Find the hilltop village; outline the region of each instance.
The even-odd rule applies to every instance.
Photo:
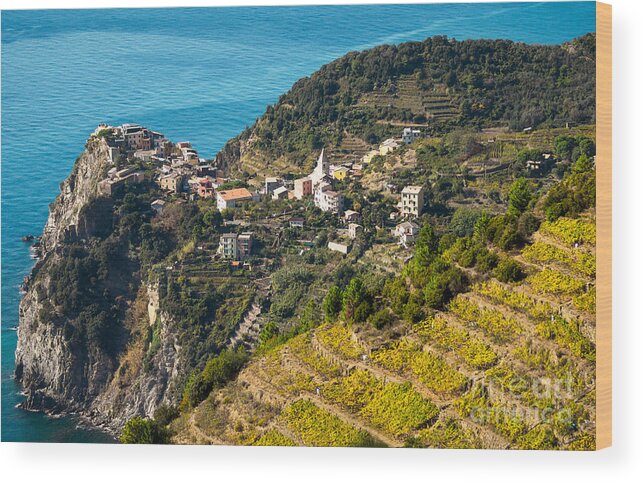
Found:
[[[359,181],[363,175],[363,169],[377,156],[384,156],[404,145],[409,145],[423,136],[420,130],[408,127],[403,129],[400,138],[389,138],[363,156],[359,162],[330,162],[326,150],[322,147],[313,170],[309,175],[290,179],[275,176],[265,177],[261,186],[253,186],[240,179],[230,179],[216,165],[216,161],[203,159],[188,141],[172,142],[161,133],[136,124],[113,126],[102,124],[96,128],[93,137],[103,139],[108,145],[110,161],[113,165],[99,184],[99,192],[105,196],[113,196],[125,185],[153,182],[159,189],[159,197],[151,202],[150,207],[154,213],[161,214],[168,202],[207,200],[214,202],[219,212],[230,215],[232,209],[254,204],[293,200],[300,201],[300,207],[283,220],[283,227],[305,229],[305,219],[300,212],[313,207],[333,217],[334,239],[327,241],[326,248],[346,255],[350,250],[353,242],[364,230],[359,210],[346,208],[342,188],[349,181]],[[408,185],[403,187],[397,196],[398,202],[388,215],[386,222],[391,235],[405,248],[413,243],[421,227],[413,220],[421,216],[425,205],[423,186]],[[216,255],[232,261],[235,267],[253,253],[253,233],[249,231],[222,233]],[[313,239],[301,242],[304,250]],[[234,220],[228,219],[230,226],[236,226]]]
[[[414,126],[402,126],[399,135],[353,151],[320,147],[309,164],[294,173],[274,167],[233,177],[216,160],[203,159],[188,141],[174,143],[144,126],[99,126],[90,141],[110,154],[97,190],[115,212],[113,233],[128,240],[130,256],[142,263],[148,291],[130,302],[143,327],[129,357],[143,361],[142,377],[167,375],[165,356],[181,346],[190,365],[173,376],[162,405],[154,412],[154,420],[180,443],[343,444],[333,438],[333,424],[342,424],[353,445],[428,446],[469,446],[539,448],[592,445],[593,414],[587,388],[593,376],[595,349],[594,225],[592,189],[594,172],[592,126],[570,126],[514,132],[500,128],[435,137]],[[514,378],[531,380],[537,372],[553,378],[570,377],[567,389],[543,397],[527,389],[514,393],[507,384]],[[501,415],[518,406],[509,418],[471,420],[468,414],[478,405]],[[253,425],[257,411],[273,424],[259,430]],[[106,242],[95,255],[98,260],[114,250]],[[542,425],[540,410],[558,414]],[[136,418],[127,425],[120,440],[128,439]],[[373,395],[355,401],[352,389]],[[162,335],[168,322],[176,335]],[[301,425],[317,419],[310,432]],[[570,422],[555,418],[571,413]]]

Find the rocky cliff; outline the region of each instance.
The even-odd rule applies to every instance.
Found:
[[[75,412],[115,433],[133,415],[151,415],[159,404],[170,399],[169,382],[178,372],[178,345],[171,329],[171,321],[158,312],[158,284],[144,282],[135,262],[121,263],[118,273],[107,276],[100,286],[106,306],[116,306],[109,325],[101,333],[103,338],[111,338],[110,349],[86,342],[92,329],[83,310],[63,310],[55,292],[56,273],[65,273],[64,263],[74,258],[68,252],[75,249],[73,256],[81,259],[111,233],[116,217],[113,199],[99,195],[98,185],[112,166],[106,141],[92,136],[88,141],[84,152],[77,160],[71,174],[61,185],[61,192],[51,206],[40,244],[40,257],[29,278],[19,312],[20,321],[16,354],[16,377],[23,385],[28,399],[23,403],[24,408],[57,413]],[[142,364],[152,326],[155,330],[156,348]]]

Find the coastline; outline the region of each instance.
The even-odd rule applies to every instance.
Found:
[[[31,232],[35,229],[42,228],[42,218],[46,217],[47,205],[54,198],[50,193],[55,192],[58,183],[66,177],[69,171],[68,160],[74,159],[78,152],[78,141],[84,131],[84,125],[96,125],[92,117],[91,121],[85,119],[72,124],[69,137],[59,140],[57,134],[48,134],[54,141],[44,142],[43,152],[37,152],[37,156],[41,156],[44,162],[48,154],[47,149],[59,147],[54,142],[59,142],[64,145],[63,152],[57,154],[66,161],[53,167],[49,177],[54,179],[44,179],[44,185],[37,186],[38,195],[30,200],[32,213],[18,210],[13,206],[18,206],[19,199],[16,194],[3,192],[3,207],[7,206],[8,210],[3,210],[3,216],[6,220],[17,221],[18,225],[15,229],[25,232]],[[5,397],[8,401],[15,400],[14,394],[6,390],[6,386],[12,388],[16,380],[6,380],[7,359],[11,359],[10,367],[12,374],[15,369],[15,342],[11,351],[11,343],[18,329],[17,324],[13,326],[12,318],[17,316],[17,304],[20,300],[19,289],[12,284],[6,290],[16,290],[10,297],[4,296],[3,306],[7,301],[7,306],[3,307],[3,311],[8,310],[12,307],[16,308],[15,313],[11,313],[11,316],[3,316],[3,331],[8,332],[10,336],[3,336],[3,349],[4,353],[3,362],[3,440],[5,425],[11,418],[10,411],[5,410],[7,406],[15,408],[15,404],[5,405]],[[206,123],[197,126],[181,127],[176,126],[177,121],[173,121],[166,112],[156,113],[161,121],[147,120],[143,114],[140,119],[167,132],[175,138],[181,138],[188,131],[193,130],[198,134],[188,136],[204,145],[214,146],[223,144],[228,139],[230,131],[237,132],[239,125],[225,126],[226,130],[222,133],[217,133],[218,138],[212,141],[211,126]],[[6,261],[5,249],[9,252],[16,250],[10,255],[20,258],[16,260],[10,260],[3,269],[3,280],[7,285],[15,279],[21,279],[25,272],[30,273],[38,261],[31,258],[28,250],[24,253],[25,249],[17,246],[18,241],[14,241],[4,227],[3,234],[5,241],[3,248],[3,261]],[[267,103],[265,99],[270,99],[275,95],[273,90],[254,100],[255,105],[247,109],[241,118],[237,122],[241,125],[253,117],[254,112],[263,109]],[[65,421],[67,414],[70,421],[79,415],[69,412],[52,410],[50,414],[29,411],[30,415],[36,413],[54,421]],[[320,63],[323,59],[311,59],[302,69],[307,71],[312,69],[314,63]],[[109,117],[116,118],[123,115],[123,111],[114,112],[106,110]],[[218,113],[215,108],[210,106],[207,112],[208,116],[216,117]],[[94,424],[91,418],[86,418],[91,431]],[[126,111],[134,117],[137,112],[133,106],[131,111]],[[380,38],[374,38],[370,44],[380,43]],[[7,149],[6,157],[11,158],[11,149]],[[290,85],[290,79],[287,83],[280,78],[279,83]],[[336,50],[347,49],[342,43]],[[353,44],[363,42],[362,38],[357,40]],[[278,86],[274,91],[281,91],[282,87]],[[93,112],[92,115],[101,115],[101,112]],[[11,171],[11,166],[7,166],[7,171]],[[21,179],[22,173],[15,179]],[[20,143],[20,136],[15,137]],[[73,104],[69,110],[74,110]],[[173,134],[172,129],[178,132]],[[24,400],[19,405],[25,404]],[[8,198],[9,204],[5,204]],[[10,137],[7,133],[6,139]],[[348,48],[353,48],[351,44]],[[360,44],[359,48],[364,48]],[[167,128],[171,124],[171,129]],[[13,169],[17,171],[15,165]],[[28,411],[29,409],[19,409]],[[7,129],[6,125],[3,130]],[[27,423],[26,427],[30,427]]]

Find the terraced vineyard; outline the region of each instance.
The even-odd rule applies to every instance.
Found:
[[[527,272],[524,280],[508,284],[472,268],[467,272],[472,282],[469,290],[454,297],[442,311],[437,311],[414,324],[396,318],[385,334],[369,326],[335,320],[293,337],[250,363],[229,387],[204,401],[191,419],[182,418],[181,438],[208,443],[238,443],[254,445],[275,445],[468,448],[502,448],[531,449],[592,448],[594,440],[595,289],[595,233],[590,216],[574,220],[562,218],[553,223],[544,222],[525,247],[510,254]]]
[[[447,121],[457,118],[459,114],[459,110],[444,85],[436,85],[430,90],[421,89],[414,77],[402,76],[395,83],[394,89],[390,91],[376,91],[363,94],[357,107],[370,106],[386,107],[390,106],[409,111],[415,115],[421,115],[430,121]]]

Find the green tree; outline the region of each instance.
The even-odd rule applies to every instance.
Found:
[[[557,136],[554,141],[554,148],[556,156],[561,159],[566,160],[570,160],[572,156],[573,151],[576,146],[576,142],[574,138],[569,136]]]
[[[439,239],[430,224],[426,224],[421,228],[416,245],[414,261],[418,267],[425,267],[431,264],[437,255],[439,248]]]
[[[310,299],[303,311],[301,318],[298,324],[297,331],[299,333],[303,333],[313,328],[319,324],[320,320],[319,312],[319,308],[317,304],[314,299]]]
[[[354,277],[350,282],[344,293],[342,301],[342,307],[346,320],[353,320],[356,311],[358,307],[363,302],[366,295],[366,290],[362,280],[358,277]]]
[[[234,378],[248,359],[248,353],[242,348],[237,350],[227,349],[208,360],[202,372],[197,371],[193,372],[186,384],[184,389],[183,396],[180,407],[183,411],[194,407],[206,399],[213,389],[221,387]]]
[[[523,278],[524,274],[521,265],[513,259],[507,257],[500,261],[498,265],[494,271],[494,276],[499,280],[503,282],[513,282],[518,281]]]
[[[532,188],[528,180],[524,178],[519,178],[514,181],[509,191],[509,203],[507,211],[508,214],[514,216],[518,216],[527,209],[532,198]]]
[[[423,292],[425,303],[431,308],[436,309],[442,307],[446,296],[446,287],[441,281],[439,276],[432,276],[424,287]]]
[[[324,299],[322,304],[322,308],[324,312],[325,318],[332,321],[336,320],[337,316],[340,312],[342,308],[342,293],[339,287],[333,284],[328,291]]]
[[[203,218],[204,223],[208,226],[214,227],[218,227],[223,223],[223,218],[219,210],[209,210],[204,213]]]
[[[471,235],[479,218],[483,215],[480,210],[467,208],[458,208],[451,219],[450,226],[451,231],[458,237]]]
[[[572,167],[572,173],[583,173],[591,171],[593,167],[592,163],[588,156],[583,153],[575,162]]]
[[[169,432],[160,426],[156,421],[140,417],[135,417],[127,421],[120,436],[120,441],[125,444],[164,444],[169,442]]]
[[[279,329],[277,325],[274,321],[269,321],[264,327],[260,334],[259,338],[260,344],[264,344],[273,338],[279,335]]]
[[[390,324],[393,320],[392,314],[390,312],[387,308],[384,308],[370,316],[369,321],[376,329],[381,329]]]
[[[170,423],[180,415],[179,409],[172,405],[162,404],[155,410],[153,415],[154,419],[159,425],[164,426],[168,425]]]
[[[474,225],[473,232],[473,239],[476,241],[487,241],[487,229],[490,223],[492,218],[487,213],[483,213],[476,221]]]

